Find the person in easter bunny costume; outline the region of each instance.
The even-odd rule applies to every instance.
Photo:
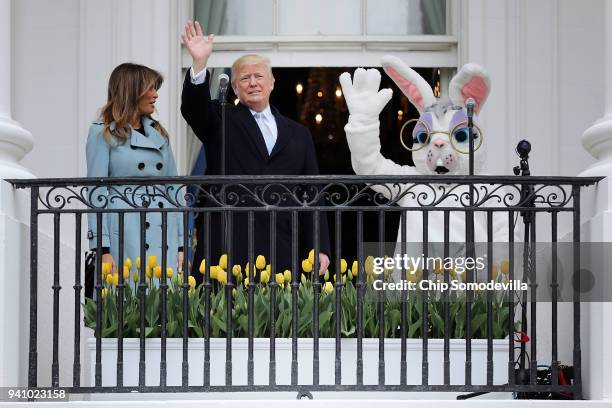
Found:
[[[410,175],[468,175],[469,165],[466,103],[469,97],[474,99],[474,142],[475,150],[474,161],[475,175],[481,171],[486,155],[486,141],[478,123],[477,117],[486,101],[490,90],[490,79],[485,69],[475,64],[465,64],[451,80],[447,99],[436,98],[430,85],[416,72],[399,59],[392,56],[384,56],[381,62],[384,70],[421,114],[410,135],[402,135],[404,139],[412,137],[412,145],[408,146],[403,139],[402,144],[411,152],[415,166],[400,165],[382,156],[379,135],[379,114],[392,96],[391,88],[379,90],[381,75],[377,69],[356,69],[353,80],[347,71],[340,76],[340,82],[350,115],[345,130],[350,151],[353,169],[357,175],[406,175],[406,185],[371,185],[373,189],[401,206],[419,208],[423,202],[430,203],[436,195],[440,197],[442,191],[454,188],[453,193],[437,205],[444,207],[462,207],[466,202],[469,186],[411,184]],[[466,243],[466,217],[464,211],[451,211],[446,227],[442,210],[428,213],[427,226],[428,242],[444,242],[445,229],[447,229],[450,243]],[[407,242],[423,242],[423,213],[419,211],[408,211],[406,215]],[[493,242],[509,242],[508,215],[504,211],[493,215]],[[474,219],[475,242],[487,242],[487,212],[475,212]],[[504,205],[498,200],[490,199],[483,206]],[[491,186],[477,186],[479,194],[483,193],[482,188],[495,188]],[[401,227],[398,231],[398,244],[401,238]],[[520,235],[515,227],[516,241]],[[504,196],[501,188],[499,195]]]

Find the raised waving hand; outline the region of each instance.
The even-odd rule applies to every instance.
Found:
[[[205,36],[198,21],[193,22],[188,20],[185,26],[185,31],[181,36],[183,44],[185,45],[191,56],[193,61],[192,66],[195,73],[199,72],[207,66],[207,62],[213,50],[213,45],[214,35],[212,34]]]

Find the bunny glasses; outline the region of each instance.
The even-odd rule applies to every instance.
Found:
[[[414,152],[422,149],[429,144],[432,135],[437,134],[446,134],[453,149],[459,153],[464,154],[469,154],[469,132],[467,122],[462,122],[456,125],[450,132],[445,130],[431,130],[428,124],[420,119],[411,119],[404,124],[400,131],[400,141],[403,147],[409,151]],[[483,141],[483,131],[475,124],[473,128],[474,146],[474,151],[478,150],[481,146]],[[404,143],[403,136],[404,131],[407,126],[413,126],[413,135],[412,146],[410,147]]]

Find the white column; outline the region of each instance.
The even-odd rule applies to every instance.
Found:
[[[581,174],[585,176],[590,175],[603,175],[608,176],[612,175],[612,67],[612,33],[612,5],[609,1],[605,1],[605,45],[602,51],[605,55],[604,81],[605,101],[605,109],[604,116],[585,131],[582,137],[582,143],[584,148],[598,161],[591,166]]]
[[[612,167],[612,49],[612,2],[605,0],[605,37],[603,53],[605,54],[604,79],[605,104],[603,117],[598,120],[583,133],[582,140],[583,148],[598,160],[579,175],[582,176],[607,176],[606,180],[600,182],[597,188],[592,209],[595,215],[582,226],[587,235],[586,240],[592,242],[612,242]],[[599,301],[585,304],[584,322],[582,336],[584,393],[585,398],[612,400],[612,384],[610,380],[612,373],[612,351],[609,346],[609,340],[612,335],[612,303]],[[603,285],[609,288],[609,282]]]
[[[11,72],[12,57],[11,48],[12,41],[11,36],[11,0],[0,0],[0,179],[17,178],[30,178],[35,177],[18,162],[33,148],[33,138],[31,134],[11,118],[11,85],[12,81]]]
[[[27,214],[23,212],[29,207],[27,194],[23,191],[17,191],[9,184],[1,179],[22,178],[35,178],[32,174],[18,163],[33,148],[33,136],[11,118],[12,75],[11,0],[0,0],[0,360],[3,366],[3,371],[0,375],[0,387],[26,386],[25,378],[27,367],[27,328],[26,320],[28,315],[27,299],[27,258],[26,254],[29,241],[27,226]]]

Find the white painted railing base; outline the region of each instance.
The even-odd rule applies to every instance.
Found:
[[[232,356],[233,366],[232,373],[233,385],[247,385],[248,339],[233,339]],[[139,339],[124,339],[124,386],[138,386],[139,348]],[[254,384],[259,385],[268,385],[269,349],[269,339],[254,339]],[[114,386],[116,382],[117,339],[102,339],[102,385]],[[385,339],[385,370],[386,384],[399,384],[401,341],[397,339]],[[291,339],[276,339],[276,360],[277,384],[291,384]],[[313,354],[313,339],[298,339],[298,384],[312,384]],[[203,384],[204,341],[200,339],[189,339],[189,381],[191,385]],[[320,384],[334,384],[335,339],[320,339]],[[378,384],[378,339],[363,339],[364,384]],[[429,384],[443,384],[443,339],[433,339],[428,342]],[[181,385],[182,339],[167,339],[168,385]],[[211,385],[225,385],[225,339],[211,339]],[[356,384],[356,339],[342,339],[342,384]],[[408,384],[421,384],[422,339],[407,339]],[[461,339],[452,339],[450,344],[451,384],[464,384],[465,341]],[[159,385],[160,339],[146,339],[146,385]],[[472,340],[473,384],[486,384],[487,340]],[[495,340],[493,344],[494,384],[504,384],[507,380],[508,340]],[[295,398],[295,393],[247,393],[234,393],[231,398]],[[95,352],[95,339],[89,338],[87,344],[90,377],[87,382],[94,386]],[[453,398],[457,394],[443,393],[410,393],[412,398]],[[319,393],[338,398],[368,398],[369,393],[335,393]],[[407,393],[376,393],[382,398],[405,398]],[[216,393],[207,396],[224,400],[225,395]],[[94,399],[105,399],[110,396],[95,395]],[[112,395],[114,399],[121,399],[121,395]],[[139,399],[147,395],[139,395]]]

